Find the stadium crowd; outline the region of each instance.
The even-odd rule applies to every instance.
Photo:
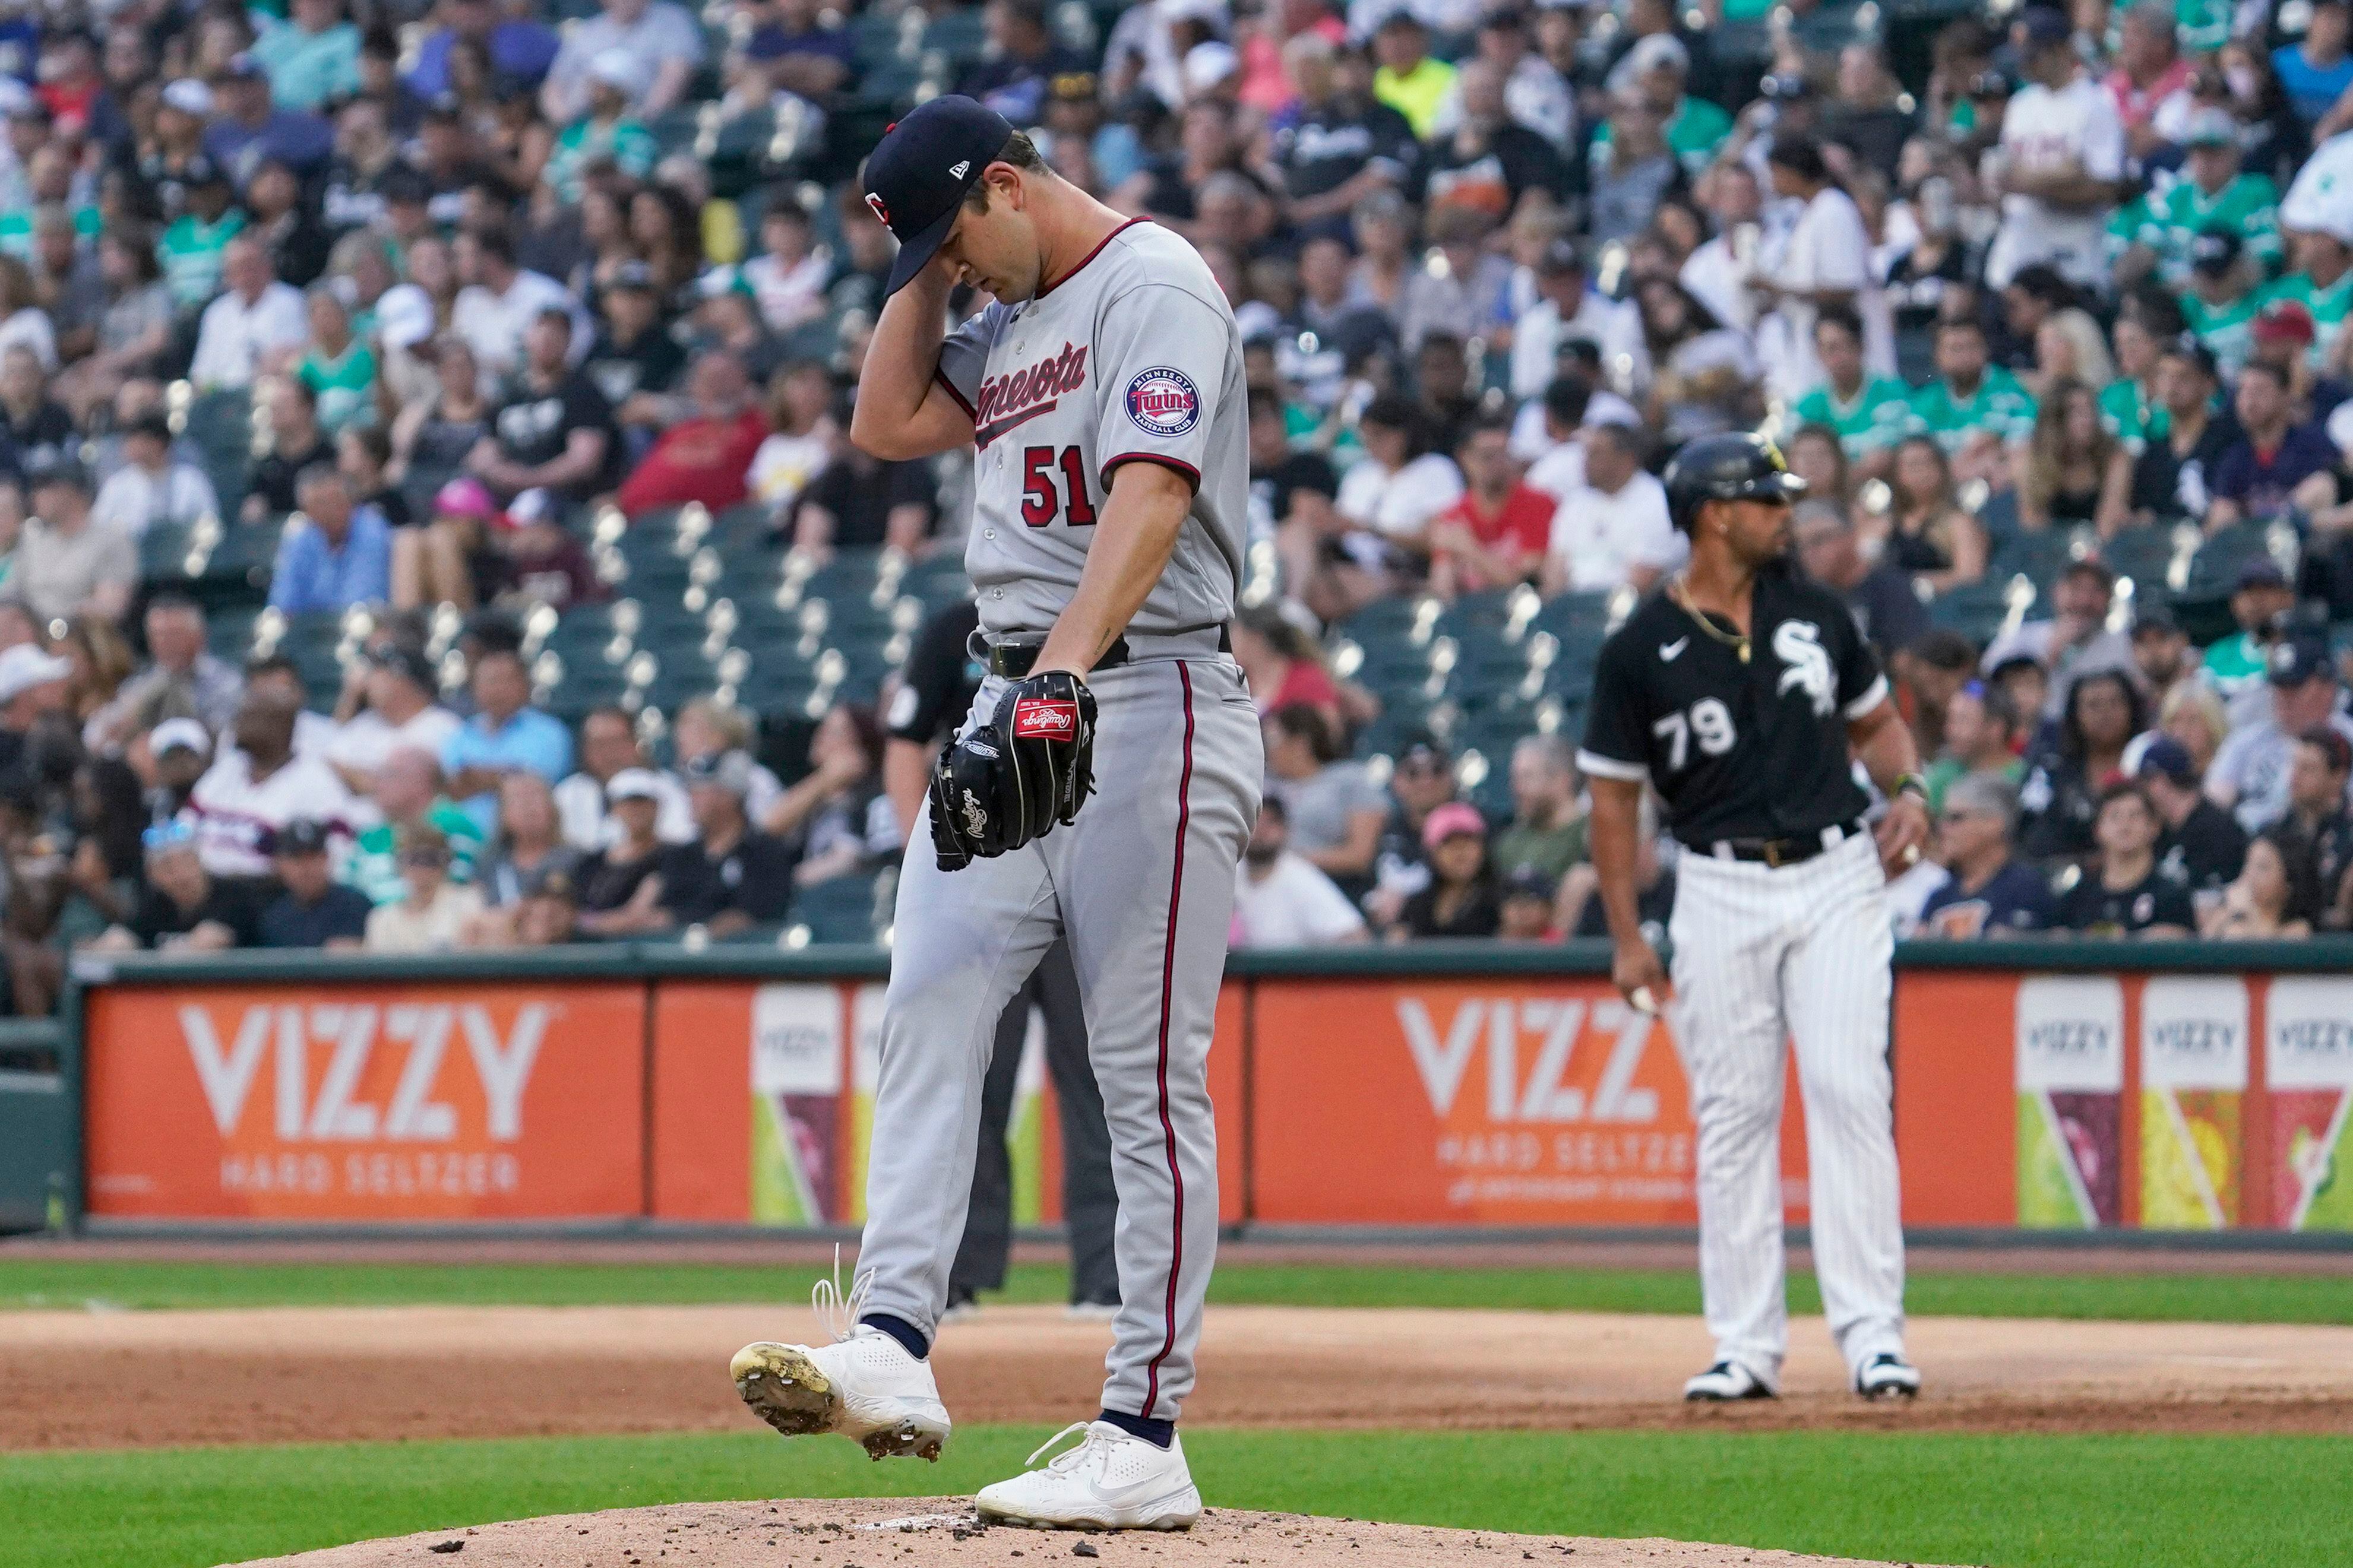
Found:
[[[2282,936],[2353,925],[2353,729],[2335,623],[2353,606],[2353,68],[2347,0],[2077,0],[2065,9],[1655,0],[881,0],[849,15],[815,0],[92,0],[18,7],[0,21],[0,931],[12,1008],[47,1009],[74,949],[357,946],[396,951],[795,930],[812,889],[842,889],[880,924],[904,824],[884,780],[889,679],[785,717],[728,683],[670,706],[576,701],[540,653],[549,623],[632,592],[614,563],[632,532],[746,517],[787,584],[837,562],[954,559],[971,462],[878,463],[842,434],[892,246],[858,193],[858,154],[917,95],[969,92],[1024,128],[1059,174],[1194,240],[1228,291],[1246,343],[1254,545],[1237,647],[1266,718],[1269,802],[1239,874],[1238,944],[1600,934],[1575,767],[1576,661],[1482,693],[1431,662],[1384,685],[1373,635],[1588,605],[1607,623],[1680,559],[1657,473],[1679,442],[1731,427],[1775,431],[1810,489],[1793,523],[1803,567],[1843,594],[1889,667],[1933,769],[1937,852],[1889,889],[1900,929],[1933,935]],[[1641,863],[1646,913],[1664,921],[1678,846],[1656,835]],[[332,685],[281,634],[332,624]],[[243,548],[254,569],[227,587],[199,563]]]

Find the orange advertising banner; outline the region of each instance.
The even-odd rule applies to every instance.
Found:
[[[421,984],[93,988],[86,1008],[88,1204],[96,1216],[385,1222],[622,1217],[643,1212],[645,984]]]
[[[1263,979],[1255,984],[1251,1111],[1252,1219],[1295,1224],[1694,1225],[1694,1137],[1686,1081],[1666,1022],[1628,1007],[1604,979]],[[1804,1148],[1792,1061],[1786,1080],[1780,1142],[1785,1206],[1793,1220],[1805,1215]]]

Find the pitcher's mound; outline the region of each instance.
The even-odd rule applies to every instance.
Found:
[[[1327,1565],[1353,1568],[1438,1568],[1457,1563],[1495,1568],[1524,1560],[1577,1568],[1788,1568],[1856,1561],[1660,1539],[1621,1540],[1520,1535],[1214,1509],[1189,1532],[1079,1533],[979,1526],[968,1499],[930,1498],[686,1504],[520,1521],[427,1532],[245,1564],[240,1568],[365,1568],[494,1565],[498,1568],[1033,1568],[1081,1560],[1136,1568]]]

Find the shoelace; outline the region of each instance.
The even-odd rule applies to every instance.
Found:
[[[818,1279],[812,1289],[812,1307],[820,1325],[837,1342],[849,1340],[860,1317],[861,1309],[872,1285],[873,1274],[871,1269],[857,1273],[846,1297],[839,1285],[840,1253],[839,1242],[835,1247],[832,1277]]]
[[[1056,1434],[1029,1456],[1024,1465],[1035,1465],[1040,1458],[1074,1433],[1083,1434],[1083,1439],[1080,1446],[1055,1456],[1045,1467],[1049,1471],[1060,1473],[1076,1467],[1103,1438],[1093,1429],[1093,1423],[1082,1422],[1072,1424]]]

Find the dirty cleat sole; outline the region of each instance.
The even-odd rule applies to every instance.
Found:
[[[863,1415],[805,1347],[763,1342],[745,1346],[731,1361],[731,1375],[744,1404],[777,1432],[788,1437],[837,1432],[859,1441],[871,1458],[915,1458],[935,1462],[941,1458],[948,1435],[944,1426],[907,1415],[876,1416],[871,1409]]]

